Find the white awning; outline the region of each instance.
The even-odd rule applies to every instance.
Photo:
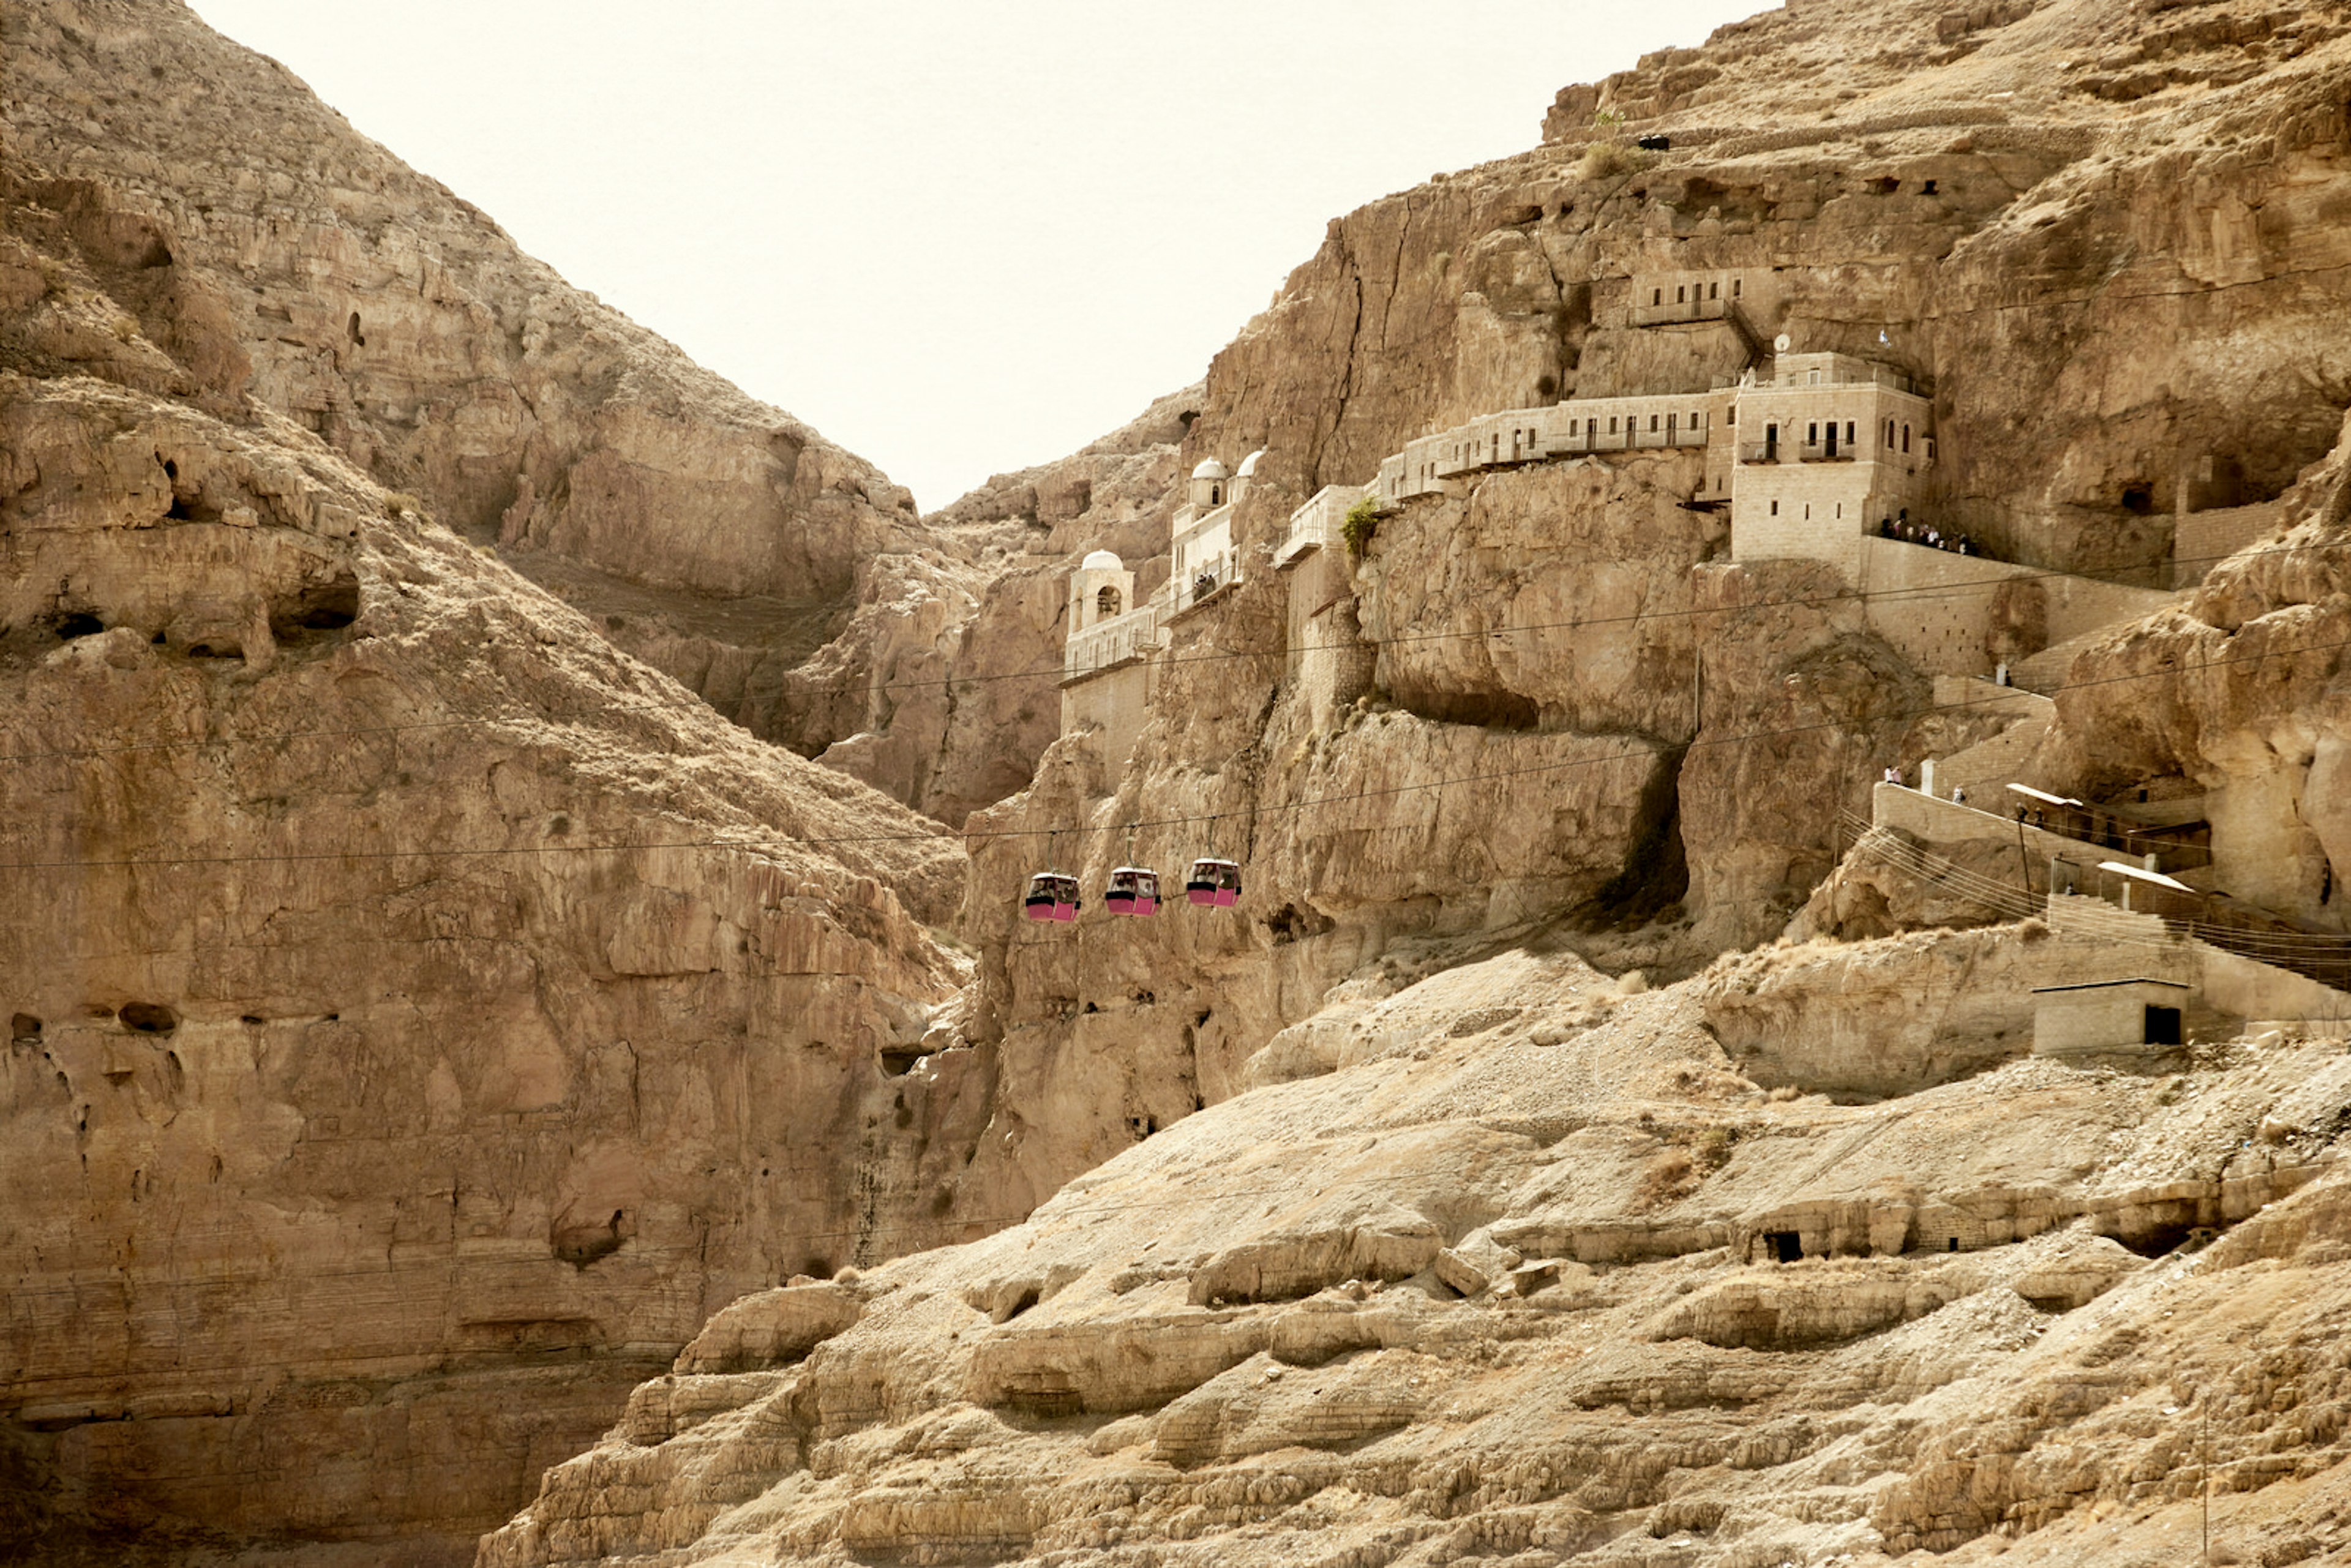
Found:
[[[2098,869],[2112,872],[2152,884],[2184,893],[2194,894],[2196,890],[2187,884],[2169,876],[2137,866],[2117,862],[2100,862]]]
[[[2057,796],[2020,783],[2011,782],[2005,786],[2010,790],[2046,804],[2087,809],[2083,802],[2075,799]]]

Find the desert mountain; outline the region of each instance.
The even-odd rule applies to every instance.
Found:
[[[1802,0],[1557,98],[1536,147],[1347,214],[1206,375],[1090,447],[917,517],[878,474],[553,278],[478,215],[175,5],[48,0],[9,9],[0,405],[12,905],[0,925],[10,996],[0,1519],[37,1561],[454,1562],[661,1562],[1753,1565],[2005,1558],[2111,1568],[2197,1558],[2268,1564],[2350,1558],[2344,1030],[2351,1016],[2351,17],[2294,0]],[[1165,907],[1129,920],[1103,907],[1118,867],[1156,868]],[[1076,879],[1074,920],[1029,918],[1038,872]]]

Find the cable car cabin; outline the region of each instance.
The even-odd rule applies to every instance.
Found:
[[[1134,866],[1123,866],[1113,871],[1108,881],[1105,904],[1113,915],[1146,916],[1155,914],[1159,904],[1159,880],[1155,870]]]
[[[1237,904],[1240,891],[1239,865],[1228,860],[1204,858],[1194,862],[1187,878],[1186,892],[1189,902],[1196,905],[1231,906]]]
[[[1038,873],[1031,878],[1024,903],[1025,915],[1029,920],[1070,922],[1075,919],[1081,903],[1079,884],[1075,877],[1063,873]]]

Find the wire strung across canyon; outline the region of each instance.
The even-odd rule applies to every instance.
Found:
[[[949,830],[839,834],[712,837],[632,842],[420,848],[413,850],[341,850],[257,854],[186,855],[78,860],[0,862],[0,872],[186,865],[559,855],[606,852],[708,849],[758,851],[780,843],[824,847],[883,842],[928,842],[956,836],[966,842],[1075,835],[1113,828],[1087,825],[978,829],[956,835]],[[1137,820],[1113,826],[1123,831],[1196,826],[1232,817],[1292,812],[1384,798],[1517,779],[1630,761],[1646,761],[1670,748],[1687,753],[1743,747],[1760,741],[1843,730],[1836,719],[1697,737],[1683,747],[1628,748],[1605,754],[1231,810]],[[2181,676],[2204,670],[2344,650],[2351,644],[2348,639],[2258,652],[2061,684],[2052,690],[2074,691]],[[1925,705],[1876,716],[1878,724],[1908,722],[1940,714],[1980,711],[1986,704],[1970,701]]]
[[[1847,810],[1840,814],[1859,852],[2014,919],[2046,914],[2046,893],[2034,893],[1973,870],[1909,841],[1874,832],[1875,823]],[[2339,958],[2351,955],[2351,935],[2269,930],[2181,917],[2161,916],[2168,929],[2253,956],[2268,954],[2283,960]],[[2116,924],[2112,931],[2102,926],[2097,933],[2103,941],[2162,947],[2164,940],[2137,935]],[[2084,844],[2085,851],[2098,852],[2097,846]]]
[[[1468,630],[1404,632],[1369,642],[1376,648],[1466,641],[1486,642],[1535,632],[1583,630],[1708,616],[1734,616],[1762,611],[1875,601],[1924,602],[1977,593],[2010,583],[2084,575],[2052,570],[1887,591],[1852,591],[1702,607],[1655,610]],[[632,709],[610,704],[593,708],[505,714],[159,740],[0,754],[0,764],[84,759],[152,752],[331,738],[356,739],[512,724],[607,720],[631,715]],[[1050,668],[810,688],[806,696],[845,696],[1018,681],[1061,680],[1064,671],[1057,664]],[[1169,653],[1165,665],[1186,666],[1282,656],[1270,649]],[[2182,558],[2179,564],[2205,564],[2257,555],[2294,552],[2302,547],[2274,546],[2210,557]],[[648,710],[639,716],[658,720],[659,710]]]

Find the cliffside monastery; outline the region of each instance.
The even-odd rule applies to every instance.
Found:
[[[2282,1018],[2329,1013],[2351,987],[2351,963],[2310,960],[2294,920],[2270,812],[2213,795],[2096,808],[2027,783],[2022,772],[2054,716],[2053,692],[2082,647],[2105,629],[2171,603],[2212,559],[2252,542],[2273,522],[2273,507],[2241,507],[2179,529],[2168,583],[2146,587],[1992,559],[1934,534],[1934,404],[1898,367],[1841,352],[1793,352],[1784,333],[1767,344],[1749,311],[1771,314],[1771,277],[1732,270],[1643,273],[1630,280],[1629,327],[1722,322],[1746,346],[1747,369],[1702,391],[1568,400],[1496,413],[1415,440],[1383,462],[1370,485],[1326,486],[1293,512],[1268,557],[1288,578],[1288,672],[1322,725],[1371,689],[1376,653],[1353,626],[1345,518],[1367,500],[1376,515],[1468,492],[1480,475],[1530,464],[1603,460],[1612,455],[1695,451],[1704,461],[1687,507],[1728,513],[1730,560],[1809,559],[1831,565],[1861,601],[1869,628],[1934,681],[1935,704],[2011,719],[1994,737],[1877,785],[1871,827],[1958,853],[2008,836],[2044,900],[2033,911],[2088,930],[2135,918],[2158,941],[2167,929],[2183,939],[2165,975],[2056,988],[2043,1001],[2039,1049],[2056,1056],[2168,1051],[2179,1044],[2182,1015]],[[1087,554],[1070,580],[1062,690],[1062,735],[1091,734],[1104,780],[1114,779],[1150,714],[1173,628],[1226,598],[1244,577],[1233,522],[1266,455],[1259,449],[1231,470],[1212,455],[1196,465],[1172,528],[1170,576],[1139,602],[1134,572],[1107,549]],[[2002,591],[2029,584],[2045,612],[2033,646],[2009,648],[1999,632]],[[1938,862],[1917,849],[1911,869],[1931,878]]]

